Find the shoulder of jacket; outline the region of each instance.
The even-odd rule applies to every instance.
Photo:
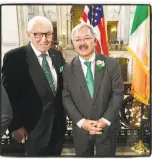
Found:
[[[15,48],[10,50],[3,55],[14,56],[19,55],[23,54],[21,53],[27,50],[25,48],[27,47],[23,46],[21,47]]]

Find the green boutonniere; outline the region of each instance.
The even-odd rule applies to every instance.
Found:
[[[61,66],[60,69],[60,74],[63,70],[63,66]]]
[[[100,60],[99,60],[97,61],[96,62],[96,69],[97,71],[101,71],[104,67],[105,66],[105,62]]]

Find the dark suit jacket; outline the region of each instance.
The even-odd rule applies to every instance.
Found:
[[[123,97],[123,82],[122,80],[120,68],[116,59],[110,58],[112,57],[107,57],[101,54],[96,54],[96,56],[95,61],[100,60],[105,62],[105,65],[103,69],[99,71],[100,70],[95,69],[94,86],[94,95],[93,99],[91,98],[85,79],[84,75],[79,58],[77,57],[73,59],[71,63],[65,65],[63,75],[63,103],[66,110],[71,118],[73,122],[73,128],[74,133],[79,132],[80,132],[79,128],[76,125],[77,122],[83,118],[93,120],[97,120],[103,117],[111,122],[111,126],[106,126],[103,135],[111,135],[118,130],[118,126],[120,129],[119,116],[119,110],[122,105]]]
[[[48,141],[51,134],[53,114],[55,114],[57,118],[59,129],[61,136],[64,136],[66,128],[66,122],[64,110],[62,104],[62,86],[63,88],[62,81],[62,76],[59,68],[65,64],[62,54],[58,51],[54,49],[49,49],[49,54],[52,60],[52,64],[54,65],[57,75],[57,93],[55,97],[54,97],[43,71],[32,48],[29,43],[27,46],[19,47],[21,48],[14,49],[6,53],[4,57],[4,62],[2,70],[4,87],[5,87],[9,97],[13,110],[13,116],[14,114],[13,120],[10,126],[10,131],[16,130],[23,127],[28,131],[28,133],[32,132],[39,121],[41,120],[41,127],[39,124],[37,131],[38,133],[37,138],[39,139],[47,136],[46,140]]]
[[[7,129],[9,125],[12,120],[13,116],[12,109],[10,102],[4,87],[3,86],[2,84],[1,86],[1,117],[0,132],[0,138],[1,138],[3,134],[4,134]]]

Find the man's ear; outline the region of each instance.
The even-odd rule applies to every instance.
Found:
[[[30,32],[26,31],[26,34],[29,39],[30,39]]]
[[[72,47],[74,50],[74,45],[72,40],[71,41]]]

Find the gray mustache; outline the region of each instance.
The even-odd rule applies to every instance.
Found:
[[[84,44],[85,45],[80,45],[79,48],[81,49],[83,47],[88,48],[88,46]]]

